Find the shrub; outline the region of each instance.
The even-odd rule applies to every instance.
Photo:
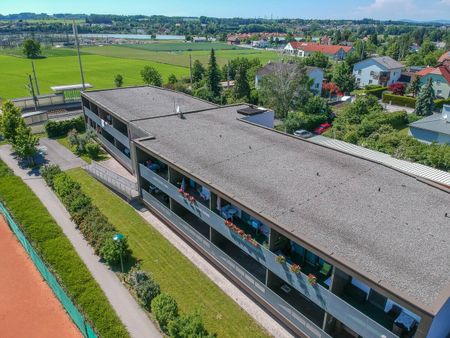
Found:
[[[303,129],[311,131],[313,130],[321,124],[328,121],[327,115],[323,114],[307,115],[301,112],[289,112],[284,124],[287,133],[292,133],[296,130]]]
[[[160,287],[158,283],[156,282],[151,278],[144,280],[138,284],[135,288],[136,293],[138,298],[140,302],[147,310],[151,310],[151,304],[152,300],[160,294]]]
[[[137,268],[132,268],[130,272],[128,273],[127,280],[128,283],[135,288],[140,284],[145,281],[151,279],[151,278],[147,272],[143,270],[135,269]]]
[[[442,110],[443,105],[447,105],[450,104],[450,98],[446,99],[438,99],[434,101],[435,105],[435,108],[440,110],[441,108]]]
[[[411,108],[415,108],[416,102],[416,98],[404,96],[401,96],[392,94],[384,93],[383,95],[382,102],[391,104],[403,106]]]
[[[362,92],[365,93],[367,95],[371,95],[375,96],[379,99],[381,99],[382,96],[385,91],[389,89],[387,87],[375,86],[375,88],[367,88],[370,86],[366,86],[366,89]]]
[[[85,132],[86,129],[85,124],[83,117],[78,117],[70,120],[60,121],[51,121],[47,122],[45,126],[45,130],[47,133],[48,137],[59,137],[67,135],[69,131],[74,129],[78,132]]]
[[[91,159],[97,159],[99,155],[101,149],[99,144],[98,143],[90,142],[91,143],[87,143],[85,147],[86,152]]]
[[[393,83],[388,87],[391,92],[395,95],[404,95],[406,90],[406,86],[402,83],[400,82],[397,82]]]
[[[43,177],[47,184],[47,185],[53,189],[53,183],[54,177],[62,172],[59,166],[57,165],[46,165],[40,169],[41,176]]]
[[[198,338],[212,338],[216,336],[213,334],[209,334],[205,328],[202,321],[201,316],[195,313],[178,317],[168,323],[168,333],[171,338],[189,338],[193,337]]]
[[[115,266],[119,265],[121,258],[124,260],[130,255],[130,252],[128,246],[127,240],[128,239],[124,238],[118,241],[114,240],[113,237],[116,234],[113,232],[102,232],[103,242],[100,248],[100,254],[101,258],[107,262],[111,266]]]
[[[176,302],[169,294],[162,293],[155,297],[151,302],[151,309],[162,330],[165,331],[167,330],[167,324],[178,317],[178,307]]]

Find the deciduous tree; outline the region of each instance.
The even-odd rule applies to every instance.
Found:
[[[39,42],[32,39],[26,39],[23,44],[23,54],[28,58],[34,59],[39,57],[41,54],[41,47]]]
[[[114,82],[116,87],[122,87],[123,85],[123,76],[121,74],[117,74],[115,77]]]
[[[163,82],[161,74],[153,67],[151,66],[145,66],[141,71],[141,76],[145,84],[152,85],[159,87],[161,87]]]

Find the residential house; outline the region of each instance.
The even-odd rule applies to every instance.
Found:
[[[273,130],[273,111],[244,105],[217,106],[187,95],[156,87],[145,86],[82,92],[83,115],[88,129],[94,131],[108,153],[124,162],[137,179],[139,200],[219,270],[298,336],[317,338],[343,337],[428,338],[442,338],[450,335],[450,236],[449,217],[450,195],[444,186],[437,187],[386,166]],[[200,291],[206,285],[196,285]]]
[[[343,60],[348,53],[352,51],[353,47],[349,46],[333,45],[324,45],[316,43],[304,42],[298,42],[294,41],[287,44],[284,49],[284,53],[300,57],[306,57],[316,52],[320,52],[332,59],[337,60]]]
[[[256,72],[255,81],[255,87],[259,89],[262,78],[267,75],[271,74],[278,69],[282,69],[287,70],[293,69],[296,65],[289,63],[269,63],[263,67]],[[306,71],[308,75],[313,81],[311,86],[311,90],[317,95],[321,95],[322,89],[322,85],[324,77],[324,71],[320,68],[316,67],[312,67],[306,66]]]
[[[404,65],[388,56],[381,56],[379,57],[374,57],[363,60],[355,64],[353,68],[353,75],[355,76],[358,87],[364,87],[368,85],[374,85],[387,86],[398,81],[400,79],[403,66]]]
[[[428,143],[436,142],[442,144],[446,144],[450,145],[450,105],[444,105],[441,114],[433,114],[415,122],[409,124],[409,135],[423,142]]]
[[[445,99],[450,97],[450,65],[440,65],[437,67],[428,67],[418,72],[416,76],[420,76],[422,85],[426,84],[432,78],[433,87],[436,97]]]
[[[265,39],[259,39],[261,40],[253,41],[252,42],[252,47],[261,48],[265,48],[269,47],[269,42]]]
[[[450,62],[450,51],[448,51],[443,54],[442,54],[438,60],[439,63],[442,64],[447,63],[445,62]]]

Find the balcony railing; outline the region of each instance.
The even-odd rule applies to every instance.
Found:
[[[128,157],[113,144],[100,134],[97,133],[96,135],[100,141],[102,143],[109,153],[113,155],[121,164],[125,166],[131,171],[132,167],[131,159]]]
[[[106,131],[123,145],[129,149],[130,149],[130,142],[127,136],[126,136],[122,133],[96,115],[90,110],[88,108],[84,107],[84,111],[86,116],[87,116],[92,120],[100,127],[104,129]]]
[[[140,163],[139,167],[140,175],[150,183],[154,185],[166,194],[232,242],[242,250],[269,269],[284,281],[288,283],[306,297],[363,337],[379,337],[384,335],[388,338],[398,338],[396,335],[361,312],[325,288],[318,284],[314,285],[309,284],[308,277],[303,273],[295,273],[290,270],[290,265],[286,263],[281,264],[277,262],[277,256],[265,247],[258,245],[256,247],[243,239],[231,230],[224,224],[225,220],[202,204],[190,201],[183,196],[176,187],[153,172]]]
[[[229,272],[238,277],[241,282],[272,306],[293,324],[310,337],[325,338],[331,338],[329,335],[285,301],[265,285],[252,276],[250,273],[243,269],[232,259],[221,250],[203,236],[177,215],[162,204],[154,197],[146,191],[142,191],[143,199],[166,218],[182,232],[190,238],[201,248],[206,252],[212,256],[224,266]]]

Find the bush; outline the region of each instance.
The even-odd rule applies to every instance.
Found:
[[[86,152],[91,159],[97,159],[100,153],[100,146],[98,143],[90,142],[91,143],[87,143],[85,147]]]
[[[371,95],[375,96],[379,99],[381,99],[382,96],[385,91],[389,89],[387,87],[375,86],[375,88],[367,88],[370,86],[366,86],[366,89],[362,92],[365,93],[367,95]]]
[[[176,302],[171,296],[167,294],[162,293],[154,298],[151,302],[151,309],[162,330],[166,332],[167,328],[167,324],[171,321],[176,319],[178,316],[178,307]]]
[[[411,108],[415,108],[416,102],[416,98],[404,96],[394,95],[395,94],[384,93],[383,95],[382,102],[391,104],[396,105],[398,105]]]
[[[42,168],[42,174],[46,182],[56,193],[69,212],[73,220],[85,238],[94,249],[95,253],[100,255],[107,263],[113,266],[119,264],[121,252],[123,260],[127,260],[131,255],[126,238],[119,242],[113,241],[112,237],[117,232],[114,227],[92,202],[88,196],[82,192],[80,184],[75,181],[57,166],[52,165]]]
[[[443,108],[443,105],[447,105],[450,104],[450,98],[446,99],[438,99],[434,101],[435,107],[435,108],[440,110],[441,109]]]
[[[41,176],[43,177],[49,187],[50,186],[53,190],[53,183],[54,177],[62,172],[59,166],[57,165],[46,165],[40,169]]]
[[[402,83],[400,82],[397,82],[393,83],[388,87],[392,94],[397,95],[404,95],[406,90],[406,86]]]
[[[128,333],[113,309],[105,295],[78,255],[70,242],[39,199],[35,196],[31,189],[19,178],[14,176],[0,178],[0,199],[10,211],[27,237],[66,291],[69,296],[92,325],[98,336],[108,338],[129,337]]]
[[[216,336],[208,333],[204,326],[201,318],[199,314],[193,313],[195,314],[190,314],[179,317],[169,322],[168,327],[169,336],[172,338],[189,338],[193,337],[198,338],[212,338]]]
[[[70,130],[75,130],[80,133],[86,131],[85,123],[83,117],[78,117],[70,120],[60,121],[51,121],[47,122],[45,126],[45,130],[47,133],[48,137],[59,137],[67,135]]]
[[[284,122],[284,126],[287,133],[292,133],[296,130],[303,129],[311,131],[313,130],[321,124],[328,121],[327,115],[323,114],[307,115],[301,112],[290,112]]]
[[[140,282],[139,283],[135,288],[136,294],[142,306],[146,308],[146,309],[150,311],[151,309],[151,304],[152,300],[160,294],[160,287],[158,283],[151,278],[146,279],[148,280],[144,280]]]
[[[122,257],[123,260],[127,258],[130,254],[128,246],[127,239],[125,238],[118,240],[114,240],[113,237],[116,234],[113,232],[103,232],[103,242],[100,248],[100,254],[101,258],[107,262],[111,266],[118,266]]]

